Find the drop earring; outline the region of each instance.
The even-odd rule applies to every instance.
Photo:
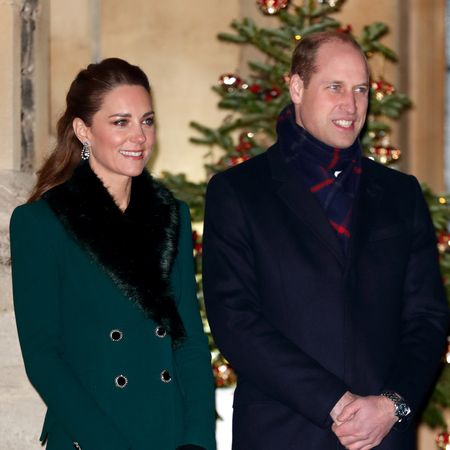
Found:
[[[90,156],[90,147],[88,142],[86,140],[83,144],[81,152],[81,158],[84,160],[88,160]]]

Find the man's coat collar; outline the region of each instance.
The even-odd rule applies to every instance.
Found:
[[[342,266],[347,266],[348,261],[352,259],[365,238],[365,234],[370,228],[371,218],[375,217],[383,191],[382,185],[377,181],[381,175],[376,163],[366,158],[362,159],[362,175],[353,213],[352,236],[350,241],[349,258],[345,257],[335,232],[330,225],[325,213],[317,198],[308,189],[289,168],[285,162],[281,150],[278,145],[274,145],[267,151],[272,178],[275,183],[275,188],[280,198],[290,209],[299,220],[308,226],[311,232],[319,238]]]

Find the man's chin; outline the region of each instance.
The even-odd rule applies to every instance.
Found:
[[[335,141],[330,141],[333,143],[328,144],[329,146],[340,149],[346,149],[350,147],[355,142],[356,138],[352,140],[341,141],[343,140],[338,141],[334,140]]]

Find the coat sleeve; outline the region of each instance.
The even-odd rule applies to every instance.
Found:
[[[430,387],[436,376],[440,361],[444,353],[444,347],[448,330],[449,318],[448,306],[439,268],[435,232],[427,205],[421,191],[419,183],[414,177],[410,177],[415,198],[414,216],[410,225],[412,229],[412,240],[407,268],[405,274],[401,322],[399,325],[400,341],[395,362],[384,389],[396,391],[403,396],[411,408],[413,413],[417,412],[423,402]]]
[[[208,186],[206,200],[205,227],[203,241],[203,285],[208,318],[214,338],[219,348],[237,372],[239,377],[252,384],[269,397],[291,408],[320,427],[329,427],[332,423],[330,413],[333,407],[348,388],[345,384],[283,335],[282,330],[275,328],[264,314],[259,293],[258,275],[255,266],[253,244],[247,223],[245,207],[240,200],[239,195],[222,173],[213,177]],[[258,245],[264,245],[261,241]]]
[[[185,425],[183,444],[195,444],[209,450],[216,449],[214,434],[215,424],[214,386],[211,365],[211,357],[199,312],[199,304],[196,293],[196,285],[194,273],[191,222],[187,204],[181,203],[180,208],[180,230],[178,254],[176,262],[180,279],[181,288],[177,300],[177,306],[185,328],[186,336],[180,347],[175,350],[175,361],[180,382],[184,395]]]
[[[43,202],[17,207],[12,216],[10,226],[13,290],[15,314],[20,343],[26,371],[31,382],[46,404],[54,419],[65,431],[72,440],[78,442],[84,450],[97,450],[103,448],[118,450],[131,449],[130,445],[82,385],[65,359],[60,343],[61,331],[61,321],[59,317],[61,281],[58,259],[62,249],[58,247],[62,231],[54,216]]]

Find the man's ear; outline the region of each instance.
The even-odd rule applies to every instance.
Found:
[[[82,119],[81,119],[77,117],[73,120],[72,124],[74,132],[77,137],[81,143],[88,142],[89,142],[88,135],[88,128]]]
[[[303,94],[304,90],[304,83],[303,81],[298,74],[295,74],[291,76],[289,84],[289,90],[291,99],[294,104],[297,105],[301,104]]]

